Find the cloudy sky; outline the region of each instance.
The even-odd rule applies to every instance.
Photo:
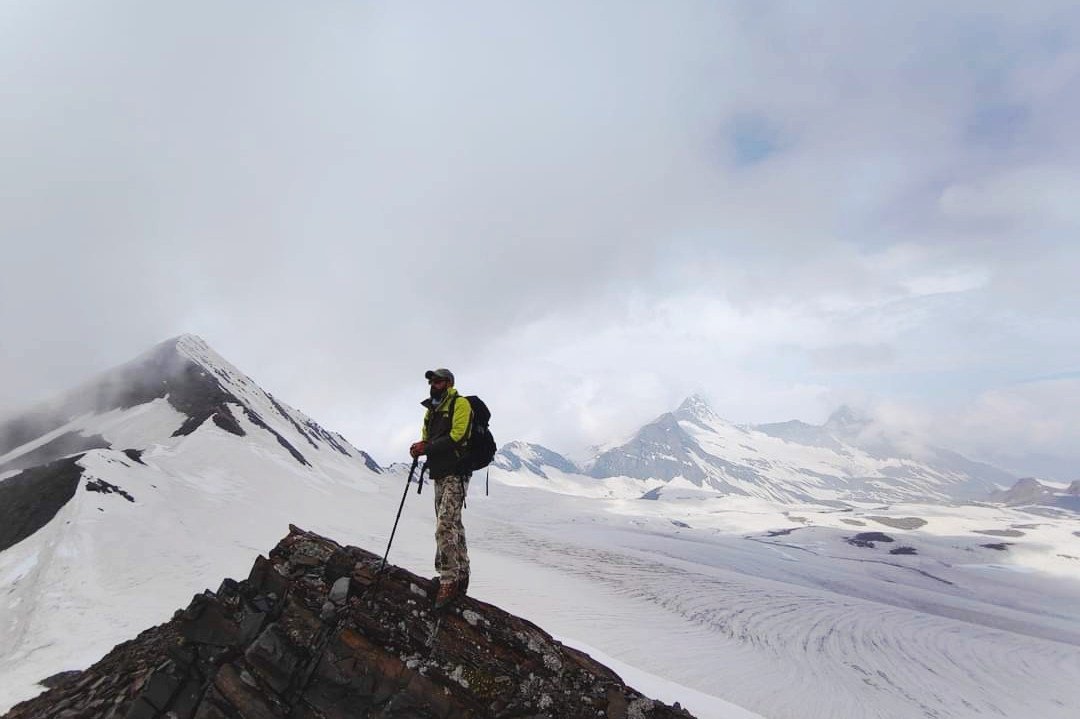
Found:
[[[196,333],[266,388],[387,462],[403,458],[417,428],[425,368],[448,365],[466,393],[481,393],[493,407],[498,439],[530,439],[573,454],[626,433],[697,391],[732,421],[822,420],[842,402],[859,407],[887,426],[1028,472],[1080,478],[1080,6],[1073,0],[589,2],[434,2],[288,1],[0,0],[0,414],[19,411],[181,332]]]

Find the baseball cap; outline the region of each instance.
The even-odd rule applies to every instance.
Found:
[[[452,384],[454,384],[454,376],[452,372],[445,368],[438,368],[440,369],[429,370],[425,372],[425,378],[429,381],[435,378],[448,380]]]

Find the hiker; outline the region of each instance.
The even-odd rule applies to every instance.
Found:
[[[426,467],[435,485],[436,541],[435,567],[439,575],[439,585],[435,602],[437,609],[448,605],[467,591],[470,569],[462,517],[462,510],[472,470],[461,467],[463,449],[471,430],[472,409],[469,401],[459,395],[454,386],[454,375],[447,368],[426,371],[425,375],[430,387],[430,397],[421,403],[426,409],[422,430],[422,439],[410,446],[410,454],[415,458],[426,455]]]

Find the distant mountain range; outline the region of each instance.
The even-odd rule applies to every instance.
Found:
[[[719,417],[702,397],[693,395],[672,412],[664,413],[637,431],[628,442],[600,451],[581,467],[553,450],[534,444],[512,443],[500,450],[496,465],[508,471],[526,471],[543,477],[552,471],[595,478],[624,477],[684,482],[721,493],[758,497],[782,502],[903,501],[949,502],[984,499],[1015,481],[1015,476],[988,464],[972,461],[952,451],[930,446],[905,449],[870,432],[871,422],[843,406],[822,426],[797,421],[741,427]]]

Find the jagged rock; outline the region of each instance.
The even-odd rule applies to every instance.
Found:
[[[61,716],[82,719],[303,719],[518,717],[660,719],[691,716],[684,710],[657,702],[626,686],[614,672],[583,653],[566,647],[531,623],[468,596],[442,612],[432,610],[433,582],[392,566],[379,574],[380,557],[355,547],[344,547],[318,535],[291,526],[289,534],[265,557],[258,557],[246,581],[223,581],[218,591],[199,594],[170,621],[116,647],[99,662],[40,696],[14,707],[3,719],[42,719]]]
[[[39,684],[48,688],[53,688],[62,686],[77,680],[81,676],[81,672],[72,670],[73,671],[63,671],[41,680]]]

